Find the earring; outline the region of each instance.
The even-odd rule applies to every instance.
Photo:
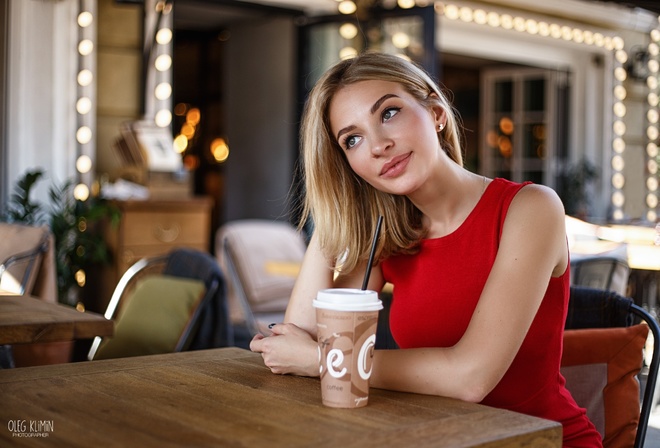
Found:
[[[439,123],[441,124],[438,124],[438,131],[440,132],[444,129],[444,125],[443,123]]]

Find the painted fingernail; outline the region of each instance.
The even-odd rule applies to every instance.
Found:
[[[268,328],[270,329],[274,328],[272,327],[278,324],[276,323],[272,323],[268,325]]]

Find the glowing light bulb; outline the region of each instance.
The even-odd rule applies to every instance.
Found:
[[[625,166],[624,159],[619,155],[615,155],[612,159],[612,168],[616,171],[622,171]]]
[[[455,20],[459,18],[459,9],[456,5],[450,4],[445,6],[444,13],[445,17],[446,17],[451,20]]]
[[[223,138],[217,138],[212,141],[211,146],[211,152],[213,156],[216,161],[221,163],[227,160],[229,153],[229,148],[227,144]]]
[[[84,174],[89,172],[92,166],[92,162],[91,158],[87,155],[82,155],[77,159],[76,164],[76,168],[79,173]]]
[[[73,192],[74,198],[80,201],[85,201],[88,199],[89,195],[89,189],[86,185],[81,183],[81,184],[76,185]]]
[[[90,25],[93,21],[93,16],[90,12],[86,11],[83,11],[78,15],[77,22],[79,26],[84,28]]]
[[[178,153],[182,153],[187,149],[188,145],[188,138],[184,135],[180,134],[173,140],[174,150]]]
[[[172,39],[173,35],[172,30],[168,28],[161,28],[157,33],[155,38],[157,43],[161,45],[166,45],[170,43]]]
[[[358,53],[356,49],[352,47],[343,47],[339,52],[339,56],[341,60],[349,59],[355,57]]]
[[[84,115],[90,112],[92,107],[92,101],[87,97],[82,97],[77,100],[76,105],[76,109],[79,114]]]
[[[471,8],[467,7],[461,7],[459,11],[459,16],[462,21],[468,23],[473,21],[473,11]]]
[[[201,118],[201,113],[199,109],[197,108],[191,108],[186,114],[186,122],[194,126],[198,124]]]
[[[83,39],[78,45],[78,52],[83,56],[87,56],[91,54],[93,50],[94,47],[93,42],[89,39]]]
[[[620,118],[625,116],[626,114],[626,109],[625,105],[621,102],[616,102],[613,107],[613,109],[614,115]]]
[[[90,128],[86,126],[82,126],[77,130],[76,135],[76,137],[77,141],[81,144],[86,144],[90,142],[92,137],[92,132]]]
[[[625,202],[625,198],[622,192],[618,191],[612,194],[612,203],[617,207],[621,207],[623,206]]]
[[[342,37],[349,40],[354,38],[357,36],[358,32],[358,27],[351,23],[345,23],[340,27],[339,32]]]
[[[164,83],[159,83],[156,87],[154,93],[155,97],[160,100],[165,100],[169,98],[171,96],[172,92],[172,85],[166,82],[162,82]]]
[[[397,3],[400,8],[405,9],[409,9],[414,7],[415,5],[415,0],[397,0]]]
[[[167,70],[171,67],[172,63],[171,55],[163,54],[158,56],[155,60],[154,65],[157,70],[162,72]]]
[[[625,142],[621,137],[616,137],[613,141],[612,145],[613,149],[616,153],[620,154],[624,152],[626,147]]]
[[[486,12],[482,9],[476,9],[473,14],[474,20],[474,22],[480,25],[485,25],[488,21],[488,17]]]
[[[397,48],[402,49],[409,47],[411,41],[410,37],[407,33],[403,32],[396,32],[392,37],[392,41],[393,45]]]
[[[613,187],[617,189],[621,189],[624,187],[625,183],[625,177],[620,173],[615,173],[612,177],[612,183]]]
[[[155,122],[158,127],[167,127],[172,121],[172,114],[170,110],[166,109],[161,109],[156,113],[155,118]]]
[[[498,13],[493,12],[489,12],[487,15],[487,21],[488,25],[495,28],[500,26],[500,17]]]
[[[93,76],[92,72],[88,69],[83,69],[78,73],[77,80],[78,84],[83,87],[89,86],[92,82],[93,80]]]
[[[617,85],[614,89],[614,95],[617,100],[622,101],[626,98],[627,94],[626,88],[621,85]]]
[[[615,53],[615,58],[620,64],[624,64],[627,61],[628,57],[627,53],[623,50],[617,50]]]
[[[345,14],[346,15],[354,13],[357,9],[357,8],[356,4],[352,1],[348,0],[345,0],[340,2],[338,6],[338,10],[341,14]]]

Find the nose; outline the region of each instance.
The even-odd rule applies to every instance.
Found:
[[[375,157],[383,156],[393,145],[392,139],[383,132],[379,132],[374,135],[374,137],[371,148],[372,155]]]

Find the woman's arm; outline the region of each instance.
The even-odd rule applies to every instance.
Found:
[[[349,274],[341,273],[335,277],[334,272],[334,264],[324,255],[315,235],[313,235],[307,250],[286,311],[284,322],[292,323],[305,330],[316,337],[316,315],[312,303],[319,290],[333,287],[338,288],[360,288],[362,284],[366,262],[359,266]],[[384,282],[378,265],[371,270],[368,288],[379,292]]]
[[[350,275],[340,275],[335,280],[333,264],[324,254],[315,235],[313,235],[307,250],[287,308],[283,324],[272,326],[272,336],[255,335],[250,345],[251,350],[262,353],[265,364],[275,373],[285,374],[289,373],[310,376],[318,376],[318,359],[316,337],[316,312],[311,303],[319,290],[334,287],[361,287],[363,275],[358,268]],[[382,276],[379,268],[373,268],[368,287],[373,288],[382,287]]]
[[[479,402],[497,385],[511,364],[521,345],[538,310],[551,276],[560,276],[568,266],[568,254],[565,234],[563,205],[554,192],[544,186],[530,185],[521,189],[512,202],[506,218],[497,256],[468,328],[459,342],[454,347],[382,351],[375,352],[371,385],[375,387],[459,398],[465,400]]]
[[[284,320],[285,322],[294,324],[311,334],[316,334],[315,312],[312,306],[312,300],[316,297],[316,293],[321,289],[325,289],[331,287],[333,282],[334,263],[325,256],[320,246],[316,234],[313,234],[305,254],[302,265],[294,286],[287,308]]]

